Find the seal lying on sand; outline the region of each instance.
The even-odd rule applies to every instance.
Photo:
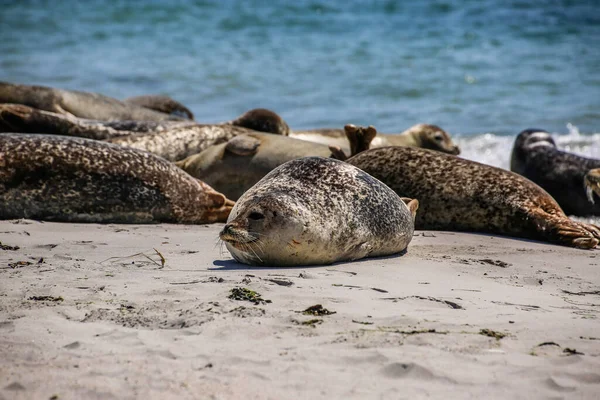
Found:
[[[81,118],[110,121],[117,120],[143,120],[147,121],[182,120],[183,118],[153,110],[99,94],[87,92],[58,89],[42,86],[36,86],[12,84],[5,82],[0,82],[0,103],[11,103],[24,105],[38,109]]]
[[[123,100],[125,102],[167,114],[173,114],[190,120],[194,120],[194,114],[186,106],[168,96],[160,95],[144,95],[140,96],[130,97]]]
[[[549,133],[540,129],[528,129],[521,132],[516,138],[511,157],[511,170],[533,181],[547,191],[558,203],[567,215],[583,216],[600,215],[600,205],[588,200],[586,193],[586,188],[592,188],[586,182],[590,183],[594,178],[584,179],[590,170],[600,167],[600,161],[584,157],[558,150],[554,141]]]
[[[580,248],[593,248],[599,243],[600,231],[596,226],[570,220],[551,196],[537,185],[517,174],[490,166],[433,151],[409,147],[389,147],[365,151],[345,161],[359,168],[383,182],[400,195],[418,199],[420,203],[420,209],[415,222],[416,229],[452,230],[493,233],[539,240]]]
[[[70,222],[123,223],[149,223],[166,222],[195,224],[225,221],[234,203],[204,183],[190,176],[169,162],[151,154],[102,142],[85,139],[57,136],[20,134],[0,134],[0,219],[26,218]]]
[[[408,146],[424,148],[451,154],[458,155],[460,151],[459,147],[455,144],[447,133],[439,127],[435,125],[423,124],[418,124],[399,134],[378,134],[371,144],[372,148],[391,146]],[[314,129],[316,130],[298,131],[291,132],[289,136],[299,139],[322,143],[343,148],[347,147],[347,144],[344,130],[340,129]]]
[[[187,125],[157,133],[138,134],[108,139],[110,142],[151,152],[171,161],[177,161],[198,153],[206,149],[212,145],[221,143],[238,135],[254,133],[254,129],[263,129],[270,133],[278,135],[287,135],[289,128],[280,116],[271,111],[263,109],[250,110],[234,120],[222,124],[206,125],[197,124]]]
[[[315,157],[307,157],[288,162],[275,169],[244,194],[236,204],[220,236],[235,259],[240,263],[274,266],[286,266],[320,264],[329,264],[334,262],[395,254],[404,250],[412,239],[414,224],[414,215],[419,204],[416,200],[402,199],[384,184],[356,168],[338,160]]]
[[[322,144],[299,140],[284,136],[255,132],[237,136],[224,143],[212,146],[199,153],[177,162],[176,165],[195,177],[202,180],[231,199],[235,200],[272,170],[288,161],[302,157],[313,156],[329,157],[332,153],[328,146]]]
[[[240,134],[251,133],[253,128],[271,129],[271,133],[287,133],[289,129],[281,117],[274,112],[262,109],[248,111],[236,119],[222,124],[200,124],[190,121],[117,121],[109,122],[81,119],[40,110],[17,104],[0,104],[0,132],[42,133],[82,137],[99,140],[106,140],[110,142],[151,152],[172,161],[179,160],[201,151],[214,144],[220,143]]]

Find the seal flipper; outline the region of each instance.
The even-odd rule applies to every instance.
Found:
[[[336,159],[341,161],[345,161],[349,158],[341,148],[337,146],[329,146],[329,149],[331,152],[330,158]]]
[[[261,143],[262,142],[258,139],[249,135],[240,135],[235,137],[234,137],[228,141],[225,147],[225,150],[233,154],[241,156],[248,156],[256,154]]]
[[[168,96],[160,95],[144,95],[127,98],[123,100],[124,102],[168,114],[172,114],[186,118],[190,120],[194,120],[194,114],[186,106]]]
[[[229,215],[235,203],[235,202],[229,199],[224,195],[214,190],[212,187],[201,180],[195,179],[205,192],[204,193],[208,201],[201,203],[205,204],[206,210],[204,217],[209,223],[214,222],[226,222]]]
[[[413,220],[414,221],[416,217],[416,213],[418,209],[419,205],[419,201],[416,199],[401,197],[401,200],[406,204],[408,208],[411,213]]]
[[[351,157],[369,149],[372,141],[375,137],[377,133],[376,129],[372,125],[366,128],[362,127],[357,127],[352,124],[348,124],[344,126],[344,130],[349,142],[351,150]]]
[[[595,168],[597,169],[592,169],[588,171],[584,178],[584,186],[588,200],[594,205],[594,193],[600,197],[600,168]]]
[[[592,249],[596,247],[600,241],[600,228],[592,224],[581,223],[574,221],[563,215],[556,215],[548,214],[542,210],[530,212],[530,216],[535,224],[537,229],[541,236],[545,236],[549,242],[582,249]]]

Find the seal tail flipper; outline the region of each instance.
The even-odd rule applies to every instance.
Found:
[[[377,133],[376,129],[372,126],[368,126],[367,128],[361,127],[357,127],[352,124],[346,124],[344,128],[345,133],[350,145],[351,151],[351,157],[369,149],[372,141],[375,137]]]
[[[207,197],[211,200],[207,207],[204,217],[209,223],[216,222],[226,222],[229,215],[235,203],[231,200],[226,197],[222,194],[213,190],[206,192]]]
[[[581,223],[574,221],[563,215],[553,215],[545,213],[542,215],[533,215],[537,222],[536,224],[539,231],[546,237],[549,242],[582,249],[592,249],[596,247],[600,241],[600,228],[592,224]]]
[[[410,211],[412,216],[413,220],[414,221],[416,217],[416,213],[418,209],[419,205],[419,200],[415,199],[403,197],[400,199],[406,204]]]
[[[584,178],[584,186],[588,200],[594,205],[594,193],[600,197],[600,168],[595,168],[597,169],[592,169],[588,171]]]

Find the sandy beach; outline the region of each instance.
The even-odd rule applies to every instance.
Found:
[[[255,268],[237,264],[216,240],[221,224],[207,226],[62,224],[21,220],[0,221],[0,399],[70,399],[201,398],[220,399],[345,398],[349,399],[448,398],[564,398],[593,399],[600,393],[600,253],[487,235],[446,232],[417,232],[405,255],[315,267],[285,268]]]

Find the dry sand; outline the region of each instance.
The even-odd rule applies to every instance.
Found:
[[[286,268],[254,268],[234,263],[226,250],[220,251],[216,238],[221,226],[136,225],[94,225],[45,223],[26,221],[0,221],[0,242],[21,248],[0,250],[0,399],[156,399],[175,398],[258,399],[471,398],[475,399],[600,398],[600,253],[487,235],[418,231],[406,255],[316,267]],[[227,298],[235,287],[252,289],[271,302],[254,303]],[[317,303],[336,314],[318,316],[300,313]],[[165,257],[164,266],[154,248]]]

